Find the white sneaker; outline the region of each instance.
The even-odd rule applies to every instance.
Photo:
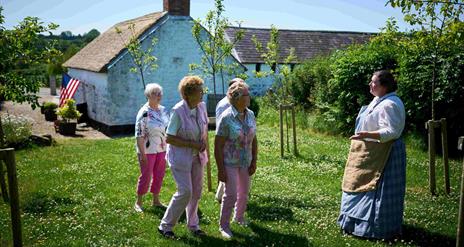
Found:
[[[142,213],[143,212],[143,208],[139,205],[136,203],[134,205],[134,210],[139,213]]]
[[[225,229],[219,228],[219,230],[221,234],[222,237],[226,239],[230,239],[234,236],[233,235],[230,229],[228,228]]]

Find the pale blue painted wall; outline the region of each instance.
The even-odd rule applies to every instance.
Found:
[[[84,81],[88,85],[78,90],[77,97],[84,97],[83,101],[88,103],[89,118],[110,126],[134,124],[136,115],[140,107],[146,102],[141,81],[140,74],[128,71],[134,65],[130,56],[127,52],[119,56],[108,67],[108,72],[102,76],[98,73],[73,69],[69,70],[70,75]],[[160,22],[154,25],[142,42],[142,47],[150,47],[153,38],[159,39],[152,52],[157,58],[158,69],[151,71],[145,71],[145,83],[154,82],[158,83],[163,87],[164,93],[162,103],[167,109],[171,109],[181,98],[178,92],[178,82],[186,75],[192,74],[189,70],[189,63],[200,63],[202,53],[191,32],[194,20],[190,17],[168,16]],[[212,80],[200,75],[211,92],[213,91]],[[217,78],[216,90],[219,94],[223,91],[221,80]],[[228,82],[235,75],[225,75],[225,88]],[[236,61],[230,56],[226,61],[230,63]]]

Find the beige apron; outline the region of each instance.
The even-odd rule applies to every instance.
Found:
[[[384,143],[375,142],[360,140],[351,140],[350,150],[345,168],[342,186],[342,190],[346,192],[364,192],[376,189],[377,182],[381,176],[382,173],[389,156],[393,142],[391,141]]]

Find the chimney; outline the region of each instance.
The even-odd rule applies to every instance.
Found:
[[[168,12],[169,15],[182,16],[190,16],[190,0],[163,0],[163,10]]]

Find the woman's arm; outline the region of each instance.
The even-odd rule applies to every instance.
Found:
[[[377,131],[361,131],[357,133],[356,134],[351,136],[350,139],[351,140],[360,140],[366,138],[380,140],[380,133]]]
[[[141,165],[145,165],[147,162],[147,160],[145,152],[145,148],[144,143],[145,145],[144,137],[137,137],[136,140],[137,145],[141,158]]]
[[[188,140],[184,140],[184,139],[174,135],[167,134],[166,142],[171,145],[173,145],[179,147],[184,147],[196,149],[201,151],[202,146],[204,145],[203,142],[197,142]]]
[[[226,138],[221,136],[215,136],[214,150],[214,154],[217,166],[218,172],[218,180],[222,182],[226,182],[226,173],[224,165],[223,151],[224,149]]]
[[[257,166],[257,158],[258,148],[257,141],[257,137],[255,136],[252,143],[252,159],[251,164],[248,170],[249,171],[249,175],[251,176],[255,173]]]

